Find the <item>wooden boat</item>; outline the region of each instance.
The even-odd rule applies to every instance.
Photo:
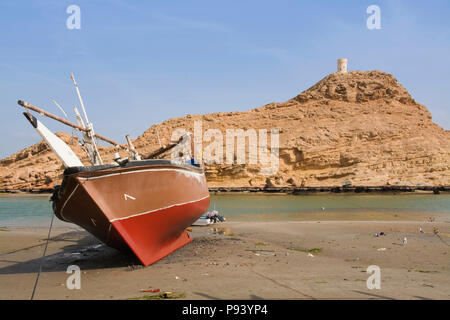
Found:
[[[61,220],[74,223],[82,227],[109,246],[119,249],[130,248],[145,266],[162,258],[191,241],[186,229],[206,211],[209,205],[209,194],[204,173],[201,169],[191,165],[173,165],[170,160],[142,160],[129,162],[122,166],[71,167],[65,170],[62,185],[55,192],[52,198],[54,213]]]
[[[19,101],[19,105],[38,112],[78,129],[84,134],[84,144],[88,146],[86,150],[93,165],[85,167],[70,148],[28,112],[23,113],[26,117],[60,159],[66,167],[61,185],[56,187],[51,199],[53,203],[53,211],[59,219],[79,225],[107,245],[120,250],[131,250],[144,265],[150,265],[191,241],[186,229],[206,212],[210,202],[208,189],[203,169],[196,165],[163,159],[151,159],[163,154],[175,146],[185,141],[185,136],[175,143],[162,147],[149,155],[142,161],[127,136],[128,144],[127,148],[109,139],[94,133],[91,125],[86,118],[86,126],[77,111],[78,125],[58,117],[23,101]],[[113,164],[103,164],[93,137],[98,137],[130,152],[131,159],[121,159],[117,156]],[[86,116],[79,92],[76,86],[82,108]]]

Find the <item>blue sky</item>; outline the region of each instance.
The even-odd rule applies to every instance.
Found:
[[[62,115],[50,99],[56,99],[74,121],[72,108],[78,101],[69,76],[71,72],[75,74],[91,121],[95,124],[95,131],[124,143],[125,134],[136,137],[152,125],[173,117],[222,111],[247,110],[271,102],[290,99],[336,69],[336,58],[348,57],[350,70],[380,70],[393,74],[419,102],[427,106],[433,116],[433,120],[445,129],[450,130],[450,1],[375,1],[262,1],[130,1],[120,0],[98,1],[73,0],[33,1],[0,1],[0,159],[40,140],[39,136],[26,121],[15,101],[22,99],[56,114]],[[70,30],[66,27],[67,7],[74,4],[81,8],[81,30]],[[366,8],[373,3],[381,8],[381,30],[368,30]],[[44,123],[53,131],[72,130],[49,119],[43,119]]]

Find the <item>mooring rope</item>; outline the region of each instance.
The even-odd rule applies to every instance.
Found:
[[[40,264],[39,267],[39,271],[37,275],[30,301],[31,300],[33,300],[34,296],[37,286],[38,282],[42,269],[42,264],[45,257],[48,244],[50,237],[52,226],[54,218],[54,214],[52,214],[52,217],[50,225],[47,239],[43,254],[43,255],[41,258]]]

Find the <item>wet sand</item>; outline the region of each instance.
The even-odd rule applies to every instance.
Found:
[[[329,221],[323,218],[318,221],[231,221],[204,227],[193,227],[191,234],[194,241],[149,267],[142,267],[133,255],[122,253],[107,247],[79,227],[56,226],[53,230],[36,293],[34,299],[124,299],[158,295],[162,292],[168,291],[187,299],[450,299],[450,223],[444,219],[437,218],[432,222],[422,215],[412,215],[409,220],[402,218],[383,221]],[[0,229],[0,299],[30,299],[48,231],[48,228],[10,227]],[[66,272],[68,265],[78,265],[81,270],[81,289],[68,290],[65,282],[69,276]],[[366,270],[369,265],[378,265],[381,269],[381,289],[367,289],[366,282],[368,276]],[[374,233],[385,231],[385,236],[375,237]],[[160,289],[159,293],[142,292],[151,289]],[[408,243],[402,244],[405,237]],[[419,227],[425,232],[420,234]]]

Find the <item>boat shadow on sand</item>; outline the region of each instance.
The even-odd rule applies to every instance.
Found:
[[[50,238],[46,256],[42,261],[42,272],[57,272],[66,271],[68,266],[73,265],[77,265],[82,270],[87,270],[107,268],[126,267],[133,270],[142,266],[137,258],[131,252],[122,252],[107,246],[85,231],[70,231]],[[41,261],[42,254],[47,240],[42,238],[40,242],[34,245],[13,250],[0,254],[0,263],[8,266],[0,268],[0,274],[9,274],[32,273],[38,272]],[[24,255],[34,256],[33,259],[22,261]],[[68,245],[62,245],[65,241]],[[40,250],[35,249],[40,248]]]

